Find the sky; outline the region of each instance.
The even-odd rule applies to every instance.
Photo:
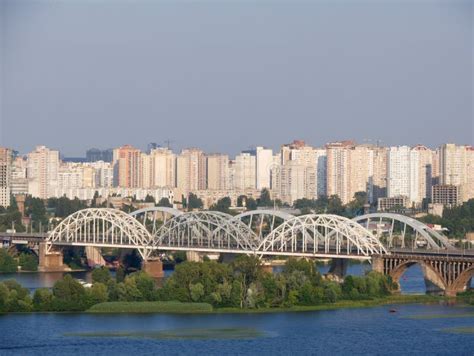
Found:
[[[385,1],[238,1],[50,0],[0,0],[0,144],[26,153],[39,144],[58,149],[66,156],[84,156],[87,148],[106,148],[129,144],[145,149],[149,141],[164,145],[170,139],[172,148],[199,147],[206,151],[232,154],[259,145],[277,149],[283,144],[299,138],[316,147],[337,140],[353,139],[360,143],[380,141],[382,145],[423,144],[434,147],[446,142],[474,144],[473,84],[474,80],[474,1],[389,0]]]

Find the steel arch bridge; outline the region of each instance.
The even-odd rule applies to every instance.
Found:
[[[359,224],[347,218],[335,215],[327,214],[310,214],[291,218],[276,228],[266,237],[262,240],[258,249],[261,254],[293,255],[298,256],[319,256],[336,257],[351,256],[347,258],[359,258],[366,259],[375,254],[379,255],[388,253],[380,241],[373,236],[370,232]]]
[[[385,243],[388,248],[415,249],[437,250],[442,249],[450,250],[455,248],[449,242],[447,237],[431,228],[425,224],[415,219],[403,215],[390,213],[374,213],[356,217],[353,220],[363,225],[369,230],[374,231],[378,239]]]
[[[151,250],[152,236],[144,226],[132,216],[126,213],[116,209],[104,208],[91,208],[78,211],[69,216],[65,219],[48,234],[47,241],[47,251],[50,252],[53,245],[89,246],[100,247],[113,247],[137,249],[144,260],[148,258]]]
[[[144,260],[148,259],[154,251],[175,250],[183,250],[201,252],[220,252],[262,255],[277,255],[311,257],[330,257],[370,259],[371,255],[387,253],[386,249],[367,229],[353,221],[336,215],[308,215],[296,217],[280,212],[265,210],[244,213],[236,216],[214,211],[204,211],[183,213],[173,209],[157,207],[139,210],[130,215],[118,210],[105,208],[94,208],[81,210],[64,219],[47,237],[48,252],[55,245],[63,245],[128,248],[137,249]],[[165,217],[161,225],[156,225],[153,220],[158,213]],[[264,219],[267,228],[264,234],[262,228]],[[252,220],[259,222],[253,225]]]

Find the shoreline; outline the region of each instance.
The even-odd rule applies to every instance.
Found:
[[[184,303],[172,301],[138,302],[107,302],[96,305],[84,311],[44,311],[14,312],[0,313],[0,315],[19,314],[25,315],[30,314],[99,314],[115,315],[134,314],[168,314],[191,315],[201,314],[205,315],[216,314],[260,314],[283,313],[294,313],[348,309],[363,308],[369,308],[387,305],[426,304],[442,304],[468,306],[473,306],[467,302],[466,298],[459,296],[455,298],[417,294],[418,295],[396,295],[368,300],[356,300],[352,301],[348,300],[340,301],[335,303],[310,306],[297,306],[277,308],[266,307],[251,309],[243,309],[232,307],[213,308],[210,304],[204,303]],[[125,307],[124,309],[110,308],[101,309],[109,306],[116,307]],[[201,309],[195,307],[201,307]]]

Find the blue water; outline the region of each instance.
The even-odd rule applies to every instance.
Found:
[[[198,354],[205,355],[296,355],[300,354],[343,355],[383,355],[431,354],[436,355],[474,355],[474,334],[447,333],[443,329],[455,327],[474,327],[474,317],[419,320],[406,317],[421,314],[444,314],[474,312],[474,308],[461,307],[412,305],[396,305],[397,313],[389,313],[390,306],[370,308],[312,312],[264,314],[169,315],[98,315],[76,314],[21,314],[0,316],[1,341],[0,355],[31,355],[36,354],[59,355],[126,355],[135,354],[152,355],[156,354],[171,355],[179,354],[192,355]],[[256,328],[264,336],[243,340],[215,339],[193,340],[161,340],[157,339],[67,336],[66,333],[74,333],[114,331],[132,332],[202,328]]]

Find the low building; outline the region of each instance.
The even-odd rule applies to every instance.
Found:
[[[456,206],[461,204],[462,200],[461,192],[460,190],[460,186],[454,185],[434,185],[432,188],[432,204],[441,204],[446,207],[451,207]]]
[[[408,197],[406,196],[398,196],[394,197],[389,197],[379,198],[378,201],[378,211],[388,211],[399,208],[409,208],[410,206],[410,201]]]

